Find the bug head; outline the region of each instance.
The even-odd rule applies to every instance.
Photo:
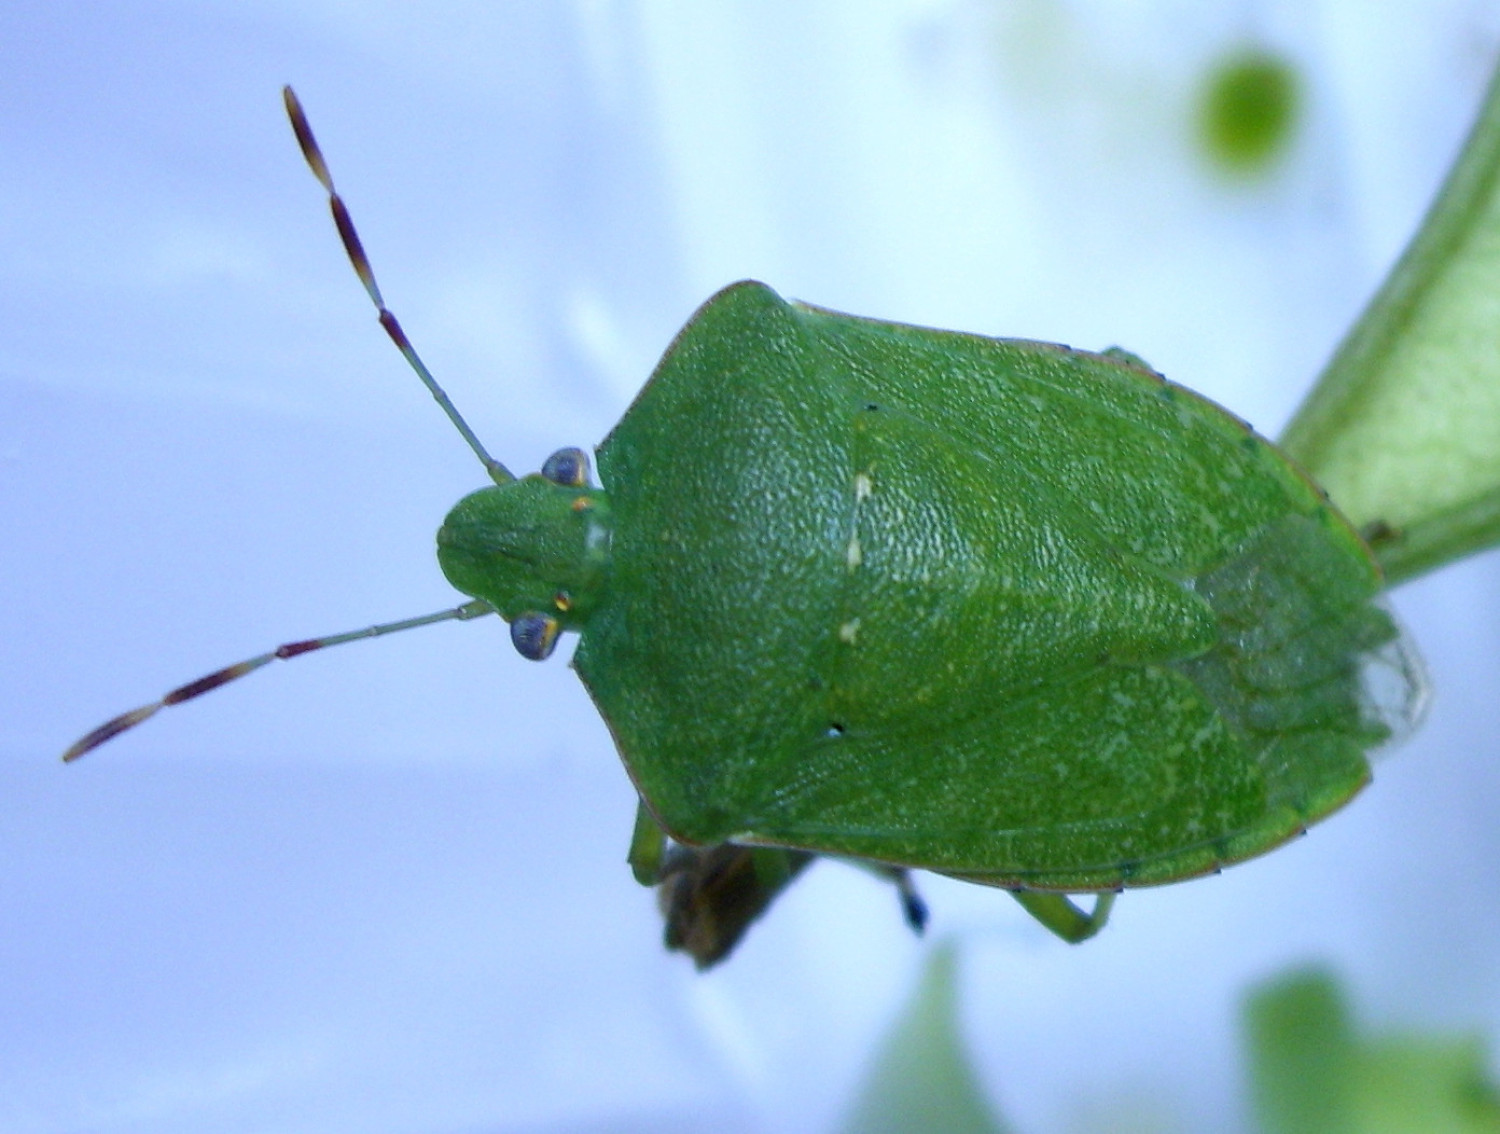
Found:
[[[478,490],[461,500],[449,513],[437,536],[439,564],[451,585],[492,605],[511,625],[512,640],[523,656],[540,661],[550,653],[560,630],[581,626],[595,605],[604,585],[609,553],[609,512],[606,494],[586,484],[586,458],[578,450],[564,450],[550,458],[541,473]]]

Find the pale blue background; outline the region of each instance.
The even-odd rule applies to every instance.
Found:
[[[878,882],[834,864],[811,871],[725,968],[705,979],[660,950],[654,904],[623,866],[633,798],[602,725],[566,665],[521,662],[498,622],[438,628],[282,665],[154,722],[67,770],[55,758],[80,732],[191,677],[284,640],[437,609],[454,600],[432,561],[432,531],[481,472],[376,328],[281,115],[279,84],[301,91],[395,309],[478,431],[513,468],[533,469],[553,447],[600,440],[693,307],[725,282],[756,275],[789,295],[862,314],[1098,347],[1120,342],[1274,434],[1409,234],[1464,133],[1500,43],[1500,4],[1471,2],[1098,3],[856,0],[846,3],[9,3],[0,9],[0,1124],[5,1132],[830,1131],[924,956]],[[1076,950],[1050,939],[1000,894],[927,879],[934,931],[962,941],[964,1025],[989,1092],[1026,1134],[1113,1130],[1225,1130],[1244,1122],[1234,1018],[1245,983],[1309,958],[1339,965],[1373,1026],[1500,1026],[1500,561],[1492,554],[1399,591],[1395,602],[1427,654],[1439,693],[1429,722],[1355,805],[1280,853],[1195,884],[1125,896],[1106,935]],[[1281,48],[1305,68],[1309,113],[1286,168],[1261,187],[1226,187],[1196,159],[1189,126],[1194,84],[1218,54],[1247,37]]]

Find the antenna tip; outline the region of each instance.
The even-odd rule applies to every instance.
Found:
[[[124,713],[106,722],[80,739],[63,754],[62,762],[71,763],[114,737],[147,719],[163,707],[164,702],[158,702]]]

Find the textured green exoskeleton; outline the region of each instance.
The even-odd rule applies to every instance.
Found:
[[[1344,803],[1370,778],[1366,755],[1413,700],[1412,666],[1377,595],[1382,581],[1364,545],[1318,489],[1247,425],[1119,352],[1105,355],[864,320],[785,301],[758,283],[724,289],[695,314],[597,455],[602,491],[534,478],[480,490],[456,506],[439,534],[439,561],[452,584],[510,616],[534,616],[581,634],[574,664],[611,729],[649,815],[679,844],[779,846],[931,870],[1015,890],[1096,891],[1179,880],[1269,850]]]
[[[712,965],[816,854],[848,857],[895,881],[915,929],[926,914],[905,873],[916,867],[1011,890],[1026,909],[1063,938],[1080,941],[1102,926],[1116,888],[1178,881],[1269,850],[1347,801],[1369,779],[1368,752],[1419,711],[1419,670],[1377,597],[1382,581],[1365,545],[1313,484],[1248,426],[1116,349],[1103,354],[870,321],[785,301],[760,283],[738,283],[708,300],[680,333],[628,413],[596,452],[601,488],[589,485],[587,454],[566,448],[519,480],[486,452],[418,357],[389,309],[294,94],[285,99],[303,155],[326,190],[343,243],[387,331],[496,482],[460,501],[437,534],[444,575],[472,600],[448,611],[286,645],[203,677],[97,727],[64,754],[71,761],[156,713],[284,657],[433,622],[502,614],[522,655],[543,660],[566,629],[581,635],[573,663],[609,726],[642,801],[629,857],[638,880],[658,886],[670,945]],[[1063,895],[1100,894],[1087,916]]]

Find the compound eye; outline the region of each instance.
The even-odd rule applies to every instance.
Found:
[[[587,453],[578,448],[565,448],[557,451],[547,458],[541,469],[541,474],[544,478],[557,484],[574,487],[585,487],[588,483],[590,464]]]
[[[561,626],[558,620],[549,615],[531,612],[518,615],[510,624],[510,632],[513,644],[519,653],[528,660],[544,661],[553,651]]]

